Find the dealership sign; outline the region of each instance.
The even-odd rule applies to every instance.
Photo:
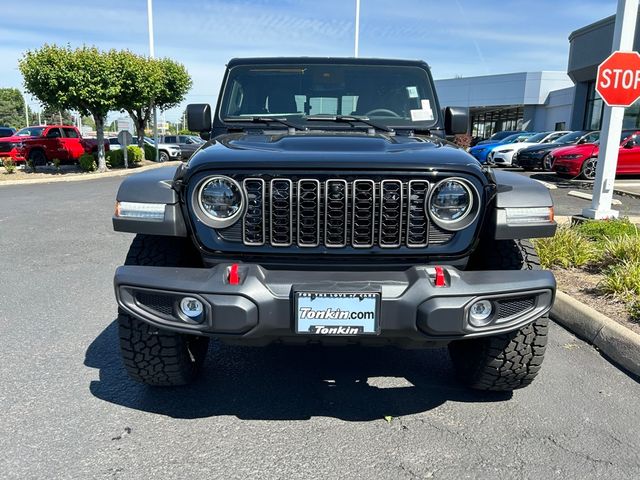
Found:
[[[634,103],[640,96],[640,54],[637,52],[622,52],[618,51],[613,53],[599,66],[597,78],[596,89],[606,104],[612,107],[628,107]]]

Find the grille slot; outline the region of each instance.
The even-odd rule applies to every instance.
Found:
[[[352,243],[353,247],[366,248],[372,247],[374,243],[375,233],[374,221],[375,215],[375,182],[372,180],[356,180],[353,182],[352,201]]]
[[[263,245],[265,242],[265,184],[264,180],[257,178],[248,178],[243,181],[243,185],[247,196],[247,209],[243,218],[242,229],[243,242],[247,245]]]
[[[429,245],[442,245],[452,240],[456,233],[444,230],[431,223],[428,215],[425,211],[425,201],[429,194],[430,184],[428,180],[416,179],[411,180],[358,178],[343,179],[337,178],[320,179],[314,178],[257,178],[247,177],[242,182],[246,197],[246,210],[237,228],[237,234],[225,229],[218,231],[222,238],[229,241],[241,241],[248,246],[270,245],[274,247],[286,247],[290,246],[338,248],[342,247],[367,248],[378,247],[387,249],[404,247],[423,248]]]
[[[522,297],[500,300],[496,302],[497,306],[496,319],[504,319],[516,315],[521,314],[529,310],[533,309],[535,302],[534,297],[528,296],[530,297]]]
[[[348,190],[346,180],[338,179],[330,179],[325,182],[325,220],[324,224],[325,232],[324,240],[327,247],[342,247],[346,246],[347,240],[348,201]]]
[[[382,247],[398,247],[401,245],[402,231],[403,185],[400,180],[383,180],[380,185],[380,209],[379,232],[379,245]]]
[[[271,179],[270,198],[271,199],[270,210],[271,246],[289,246],[292,244],[293,232],[293,182],[289,179]]]
[[[407,218],[407,235],[406,242],[408,247],[427,247],[429,239],[429,219],[425,211],[425,201],[427,197],[429,189],[429,182],[422,180],[412,180],[408,183]]]
[[[298,202],[297,209],[297,242],[300,247],[314,247],[319,245],[320,241],[320,209],[321,205],[320,198],[320,181],[313,179],[300,179],[298,183],[297,198]]]

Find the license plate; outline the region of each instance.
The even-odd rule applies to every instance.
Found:
[[[376,292],[352,293],[295,292],[295,311],[296,333],[303,334],[333,336],[375,335],[379,333],[379,315],[380,293]]]

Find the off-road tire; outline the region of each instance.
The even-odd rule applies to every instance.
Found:
[[[540,370],[546,348],[548,331],[548,316],[544,315],[531,323],[515,331],[493,336],[453,342],[449,345],[449,352],[458,378],[466,385],[474,389],[500,391],[509,391],[527,386],[532,382]],[[475,270],[540,270],[540,261],[533,245],[527,240],[508,240],[504,241],[487,242],[486,246],[481,245],[471,265]]]
[[[162,329],[137,319],[123,311],[119,311],[118,319],[121,354],[125,368],[131,378],[145,384],[157,386],[175,386],[188,384],[194,380],[200,371],[208,350],[209,338],[200,336],[182,334]],[[138,235],[134,238],[124,265],[200,267],[200,260],[192,244],[185,239],[144,235]]]

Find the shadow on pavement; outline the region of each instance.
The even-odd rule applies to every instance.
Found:
[[[90,391],[96,397],[115,404],[147,412],[188,419],[230,415],[243,419],[282,420],[304,420],[318,415],[350,421],[367,421],[428,411],[450,400],[465,402],[491,402],[508,400],[512,394],[471,391],[456,383],[446,350],[404,350],[392,348],[328,347],[296,347],[274,346],[263,348],[239,347],[213,342],[201,378],[190,386],[175,388],[158,388],[141,385],[129,379],[121,363],[118,349],[117,324],[114,320],[92,343],[86,351],[85,366],[99,369],[99,380],[90,382]]]

